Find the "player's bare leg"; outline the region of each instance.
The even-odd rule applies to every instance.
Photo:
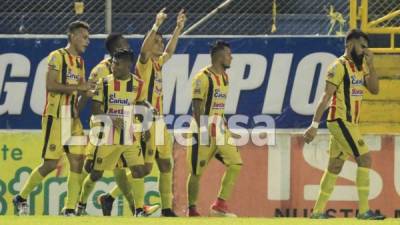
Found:
[[[13,200],[14,205],[17,209],[18,215],[28,215],[29,213],[29,208],[27,203],[27,199],[29,195],[36,186],[40,184],[45,177],[50,173],[55,170],[57,166],[58,160],[50,159],[44,159],[42,163],[37,167],[33,170],[28,179],[25,183],[19,194],[14,197]]]

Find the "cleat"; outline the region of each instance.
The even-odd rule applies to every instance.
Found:
[[[331,217],[329,216],[325,213],[312,213],[310,217],[310,219],[328,219]]]
[[[82,216],[87,215],[86,208],[86,204],[80,203],[78,203],[76,210],[76,216]]]
[[[163,217],[178,217],[172,209],[168,208],[166,209],[162,209],[161,214]]]
[[[223,201],[219,200],[212,205],[210,209],[210,216],[215,217],[236,217],[238,216],[233,213],[229,212],[228,208],[225,202],[226,201]]]
[[[62,215],[67,217],[76,216],[75,211],[74,209],[66,209],[62,211]]]
[[[368,211],[362,214],[357,215],[357,219],[364,220],[384,220],[386,217],[385,216],[380,214],[381,213],[375,213],[371,210],[368,210]]]
[[[199,217],[201,216],[199,212],[197,210],[196,206],[190,206],[188,210],[188,216],[191,217]]]
[[[101,206],[102,212],[104,217],[105,216],[111,216],[113,204],[114,200],[115,200],[111,195],[107,194],[102,194],[97,198],[98,202]]]
[[[29,208],[27,202],[27,200],[22,198],[20,195],[16,195],[12,200],[14,205],[17,210],[17,214],[20,216],[24,216],[29,215]]]
[[[160,207],[159,205],[148,206],[146,205],[142,208],[137,208],[136,211],[136,217],[148,217],[150,216],[157,211]]]

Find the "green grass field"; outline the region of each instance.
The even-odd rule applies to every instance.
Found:
[[[166,225],[213,225],[359,225],[373,225],[377,224],[388,225],[400,225],[400,219],[389,219],[382,221],[360,221],[356,219],[339,219],[319,220],[315,220],[295,218],[274,218],[270,219],[254,218],[171,218],[144,218],[122,217],[69,217],[69,218],[58,216],[30,216],[26,217],[4,216],[0,216],[0,225],[134,225],[155,225],[159,224]]]

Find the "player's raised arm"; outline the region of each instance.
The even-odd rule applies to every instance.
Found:
[[[174,30],[173,34],[166,47],[164,55],[164,62],[171,58],[171,57],[174,53],[175,52],[179,36],[182,32],[186,19],[186,17],[184,9],[181,9],[177,17],[177,21],[176,26]]]
[[[367,48],[364,49],[364,54],[369,73],[365,76],[365,85],[368,90],[371,94],[375,94],[375,95],[379,93],[379,81],[378,76],[376,72],[375,68],[373,64],[373,53]]]
[[[152,28],[148,33],[145,38],[142,45],[139,57],[140,62],[144,64],[147,62],[151,55],[151,53],[155,40],[156,35],[159,28],[165,20],[167,18],[167,14],[165,14],[165,12],[166,8],[164,8],[156,15],[156,20]]]

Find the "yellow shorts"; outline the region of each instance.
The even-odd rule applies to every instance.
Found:
[[[154,122],[150,129],[150,136],[149,140],[145,142],[141,138],[141,145],[143,150],[144,158],[145,163],[153,163],[155,158],[168,159],[172,159],[172,153],[173,143],[171,135],[168,131],[165,122],[161,118],[157,127]],[[163,137],[163,140],[156,140],[157,137]],[[156,131],[156,127],[160,129],[159,131]]]
[[[340,119],[334,120],[336,121],[327,122],[327,126],[330,132],[329,154],[331,158],[338,158],[346,161],[349,156],[357,157],[361,155],[365,154],[369,152],[368,148],[365,143],[359,129],[358,125],[356,125]]]
[[[94,158],[96,147],[96,146],[89,141],[89,142],[85,149],[86,160],[93,160]],[[123,159],[122,154],[116,165],[116,168],[126,168],[127,166]],[[139,133],[135,133],[135,141],[134,145],[137,145],[141,148],[141,146],[139,145],[139,141],[141,138],[141,134]],[[139,150],[143,151],[142,150],[142,149]],[[143,153],[142,156],[143,158]]]
[[[133,145],[106,145],[96,146],[93,157],[93,169],[101,171],[108,170],[112,170],[116,168],[118,162],[121,161],[123,167],[129,167],[133,166],[144,165],[143,157],[139,143],[134,141]]]
[[[42,116],[42,133],[44,138],[44,142],[42,152],[42,159],[60,159],[65,151],[65,153],[68,153],[82,155],[84,154],[85,149],[83,145],[62,145],[61,140],[62,133],[61,124],[61,118],[56,118],[52,116]],[[81,122],[79,118],[71,118],[71,136],[84,136],[83,128]]]
[[[241,165],[243,164],[241,156],[237,146],[232,145],[227,141],[231,137],[231,133],[227,130],[224,135],[224,145],[217,145],[216,137],[211,137],[210,140],[209,145],[204,145],[199,142],[199,134],[192,134],[194,139],[198,143],[188,146],[188,163],[192,174],[201,175],[205,168],[208,164],[210,160],[214,157],[225,165],[227,166],[232,165]]]

